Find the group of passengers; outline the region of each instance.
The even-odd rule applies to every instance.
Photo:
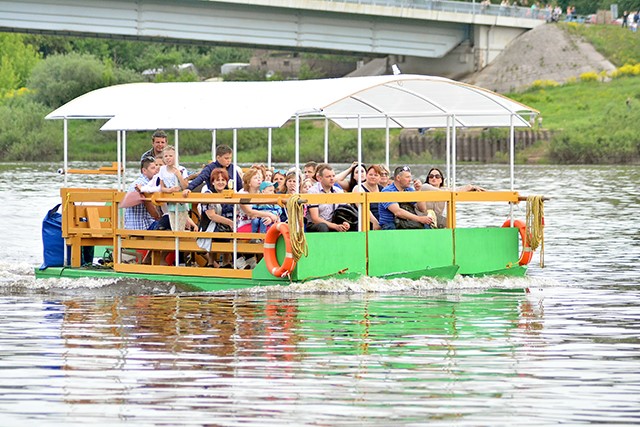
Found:
[[[232,161],[232,148],[223,144],[216,148],[216,160],[205,166],[197,175],[189,176],[186,169],[177,164],[175,149],[167,143],[167,135],[157,130],[152,137],[152,148],[141,157],[141,174],[129,188],[129,192],[182,192],[185,197],[191,192],[220,193],[228,189],[247,194],[318,194],[322,193],[436,191],[444,189],[444,174],[437,168],[431,168],[424,183],[413,179],[409,166],[396,167],[392,176],[384,164],[365,166],[354,161],[346,170],[336,173],[330,164],[312,162],[305,163],[302,173],[296,167],[288,170],[272,169],[258,163],[244,171]],[[240,204],[236,210],[232,204],[201,204],[199,208],[200,224],[196,225],[188,215],[187,203],[164,204],[160,210],[154,203],[146,202],[125,209],[125,229],[191,230],[229,232],[235,227],[238,232],[265,233],[273,224],[287,220],[286,211],[276,204]],[[415,202],[409,203],[383,202],[370,204],[370,227],[375,230],[390,230],[400,228],[444,228],[446,224],[446,202]],[[306,232],[357,231],[357,210],[349,205],[325,204],[310,204],[305,207],[304,223]],[[227,266],[230,262],[228,253],[221,259],[208,258],[208,267]],[[201,248],[211,249],[211,239],[197,239]],[[460,191],[484,191],[480,187],[464,186]]]

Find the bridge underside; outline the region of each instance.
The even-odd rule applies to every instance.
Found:
[[[0,31],[13,31],[165,41],[191,42],[224,45],[277,48],[292,50],[365,53],[371,55],[402,55],[440,59],[470,37],[469,23],[432,21],[400,17],[252,5],[247,4],[192,0],[174,1],[152,0],[127,1],[119,0],[94,1],[80,0],[0,0]]]

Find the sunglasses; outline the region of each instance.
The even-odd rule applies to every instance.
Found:
[[[432,179],[442,179],[442,176],[439,174],[432,174],[427,176],[429,177],[427,178]]]

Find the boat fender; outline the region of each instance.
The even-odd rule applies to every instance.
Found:
[[[533,256],[533,250],[531,249],[530,242],[527,236],[526,230],[526,226],[524,222],[520,220],[513,220],[513,227],[518,228],[522,245],[522,251],[518,262],[520,266],[527,265],[531,260]],[[508,218],[503,224],[502,227],[511,227],[511,222]]]
[[[273,276],[281,278],[289,276],[295,267],[295,261],[292,254],[291,242],[288,224],[281,222],[270,227],[265,236],[264,249],[264,257],[267,269]],[[277,258],[276,249],[276,243],[281,234],[284,240],[286,249],[286,254],[284,262],[280,265]]]

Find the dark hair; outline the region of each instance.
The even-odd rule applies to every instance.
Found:
[[[152,140],[156,138],[167,138],[167,134],[162,130],[156,130],[152,135]]]
[[[348,186],[349,186],[348,191],[352,191],[358,184],[358,180],[355,177],[355,172],[358,168],[362,168],[365,172],[365,178],[361,180],[363,183],[366,179],[366,173],[368,169],[367,169],[366,165],[362,164],[357,164],[352,170],[349,181]]]
[[[227,145],[220,145],[216,147],[216,157],[221,156],[232,153],[234,151]]]
[[[426,177],[425,178],[425,183],[428,183],[429,179],[428,176],[434,171],[436,171],[441,175],[442,179],[440,184],[440,188],[444,186],[445,179],[444,175],[440,169],[435,167],[432,167],[428,172]]]
[[[141,161],[141,170],[144,169],[148,168],[148,167],[150,164],[155,162],[155,158],[151,156],[145,156]]]

